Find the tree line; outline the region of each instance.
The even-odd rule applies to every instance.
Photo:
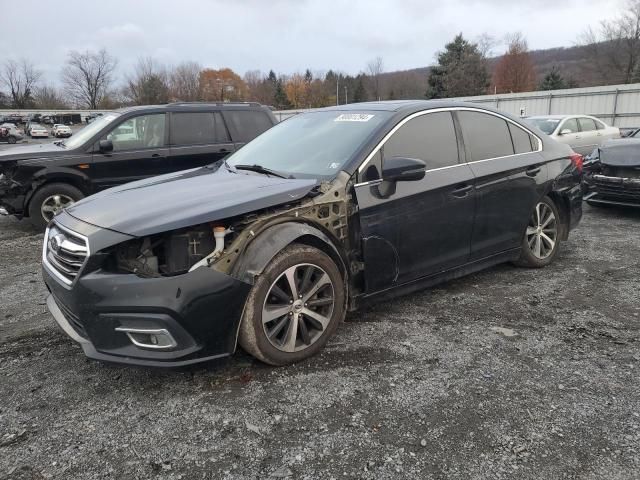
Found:
[[[459,34],[438,53],[436,64],[421,74],[414,72],[385,72],[383,58],[373,58],[359,74],[352,75],[332,70],[321,72],[306,71],[288,75],[250,70],[241,76],[230,68],[214,69],[202,67],[198,62],[188,61],[172,66],[163,65],[150,57],[140,58],[133,69],[121,78],[116,78],[117,60],[106,50],[69,52],[56,86],[46,79],[37,67],[26,59],[9,60],[0,66],[0,108],[20,108],[61,109],[65,108],[108,109],[131,105],[161,104],[176,101],[255,101],[281,109],[312,108],[344,103],[407,98],[427,98],[432,99],[539,90],[553,90],[581,86],[578,79],[564,76],[559,66],[552,66],[547,72],[536,72],[526,40],[522,34],[514,33],[503,39],[508,48],[503,56],[492,58],[492,51],[498,42],[486,34],[472,41]],[[597,28],[590,28],[581,35],[580,41],[587,51],[594,68],[600,69],[607,83],[640,83],[640,0],[629,0],[627,5],[614,20],[601,22]]]

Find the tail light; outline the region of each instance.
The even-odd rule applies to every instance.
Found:
[[[571,160],[573,165],[575,166],[576,170],[581,173],[583,169],[583,162],[584,158],[581,154],[573,153],[569,156]]]

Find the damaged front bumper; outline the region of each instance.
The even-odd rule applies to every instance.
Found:
[[[640,178],[632,178],[594,174],[585,178],[588,192],[584,197],[587,202],[594,204],[599,204],[625,206],[640,207]]]
[[[2,175],[0,175],[0,215],[16,215],[20,216],[23,214],[23,210],[26,198],[26,190],[18,183],[8,179]]]
[[[50,263],[43,262],[43,277],[50,294],[47,303],[50,312],[63,331],[82,346],[88,358],[112,362],[146,366],[161,366],[176,367],[227,356],[235,351],[238,328],[245,302],[251,286],[232,277],[209,268],[201,267],[189,273],[170,277],[142,278],[133,274],[111,273],[91,267],[91,256],[71,285],[60,282],[60,277]],[[93,239],[104,231],[78,221],[64,213],[55,222],[63,221],[66,227],[86,237],[89,247],[99,255],[99,240]]]

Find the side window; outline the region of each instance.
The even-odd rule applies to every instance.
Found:
[[[602,130],[606,128],[605,124],[601,122],[596,120],[595,122],[597,131],[598,130]]]
[[[535,139],[532,139],[529,133],[513,124],[508,123],[508,127],[511,134],[514,149],[516,154],[527,153],[538,148],[534,148],[535,143],[533,143]]]
[[[451,112],[439,112],[437,113],[428,113],[417,117],[410,120],[394,133],[383,146],[383,154],[385,159],[393,157],[402,157],[415,158],[425,161],[427,170],[449,166],[458,164],[458,146]]]
[[[573,118],[565,121],[562,125],[559,131],[560,132],[564,132],[562,131],[567,130],[571,131],[568,133],[575,133],[579,132],[578,124],[577,119]]]
[[[511,135],[506,121],[496,116],[479,112],[467,111],[461,111],[457,113],[459,119],[466,148],[469,153],[472,161],[483,160],[493,158],[506,156],[514,154],[514,147],[511,139]]]
[[[590,131],[595,131],[596,129],[596,125],[593,119],[588,118],[584,117],[582,117],[578,119],[581,131],[585,132]]]
[[[216,143],[216,126],[213,112],[201,112],[187,113],[175,112],[171,114],[171,145],[191,145]]]
[[[114,152],[134,149],[155,148],[165,146],[165,114],[152,114],[150,115],[143,115],[131,118],[121,123],[112,130],[105,138],[112,140]]]
[[[259,135],[273,126],[272,120],[263,112],[252,110],[226,110],[223,114],[232,132],[234,141],[239,142],[249,142]]]

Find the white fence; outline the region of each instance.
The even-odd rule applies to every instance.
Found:
[[[595,116],[612,125],[620,127],[640,127],[640,84],[579,88],[573,89],[479,96],[454,98],[448,99],[454,101],[465,101],[489,105],[495,108],[516,116],[544,115],[557,114],[583,114]],[[289,110],[273,112],[280,121],[306,110]]]

